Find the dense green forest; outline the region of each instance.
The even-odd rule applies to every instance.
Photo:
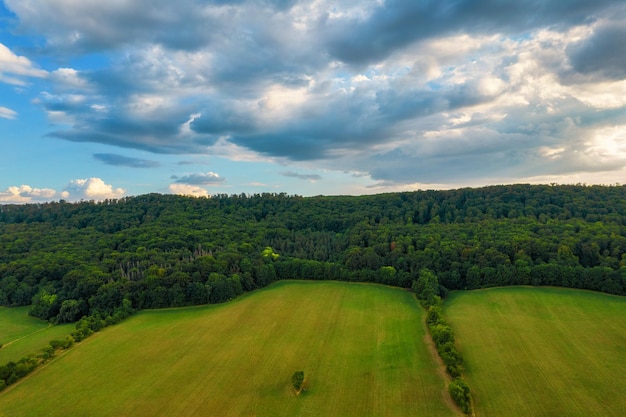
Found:
[[[424,268],[437,275],[441,296],[448,290],[508,285],[552,285],[596,290],[616,294],[626,294],[626,186],[601,186],[513,185],[440,191],[423,191],[365,196],[303,197],[283,194],[223,195],[201,198],[152,194],[113,200],[0,206],[0,304],[8,306],[33,305],[31,315],[57,322],[72,322],[86,315],[113,316],[116,312],[125,315],[132,309],[156,308],[222,302],[280,279],[326,279],[376,282],[409,288]]]

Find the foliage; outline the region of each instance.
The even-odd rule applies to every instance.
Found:
[[[587,289],[626,295],[626,186],[597,186],[513,185],[441,191],[423,191],[351,197],[302,197],[283,194],[227,195],[199,198],[154,194],[97,202],[0,205],[0,305],[13,306],[32,305],[32,315],[54,322],[76,321],[85,316],[112,317],[126,298],[135,309],[219,303],[284,278],[374,282],[408,288],[415,284],[419,298],[433,305],[436,296],[445,297],[448,290],[510,285],[552,285]]]
[[[295,371],[291,378],[292,385],[298,394],[301,392],[304,386],[304,371]]]
[[[33,371],[39,366],[47,362],[54,357],[57,351],[67,349],[73,345],[74,341],[69,335],[65,340],[52,340],[47,347],[42,350],[38,355],[29,355],[22,358],[18,362],[11,361],[0,367],[0,392],[8,386],[13,384]]]
[[[448,388],[451,396],[455,403],[460,407],[462,411],[468,415],[472,413],[471,400],[470,390],[468,385],[462,378],[456,378],[451,381]]]

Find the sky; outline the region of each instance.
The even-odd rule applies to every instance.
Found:
[[[0,0],[0,203],[27,203],[110,199],[155,192],[194,195],[282,192],[301,195],[361,194],[517,183],[623,184],[626,177],[626,3],[622,0],[333,0],[175,0]]]

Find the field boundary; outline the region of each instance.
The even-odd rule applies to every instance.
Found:
[[[451,396],[448,389],[450,383],[452,379],[446,371],[446,366],[438,353],[434,342],[429,331],[425,331],[424,341],[430,353],[437,365],[437,371],[443,380],[444,382],[444,388],[442,392],[442,396],[445,403],[451,410],[459,416],[467,416],[454,401]],[[427,325],[425,315],[422,320],[423,325],[427,330]]]

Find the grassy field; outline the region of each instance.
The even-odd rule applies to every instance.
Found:
[[[626,298],[579,290],[515,287],[454,293],[445,303],[445,314],[454,329],[458,345],[466,360],[467,379],[473,391],[477,415],[481,417],[549,416],[622,417],[626,415],[626,313]]]
[[[444,383],[424,341],[423,314],[412,293],[382,286],[331,282],[282,282],[223,305],[180,309],[144,311],[91,337],[0,395],[0,415],[7,416],[199,416],[386,416],[454,416],[443,400]],[[296,398],[290,384],[291,374],[304,369],[310,389]]]
[[[63,339],[74,330],[74,326],[70,324],[66,325],[50,326],[48,323],[28,315],[29,307],[8,308],[0,307],[0,342],[3,346],[0,350],[0,366],[10,361],[16,361],[29,354],[33,353],[37,353],[48,344],[50,340],[57,339]]]

